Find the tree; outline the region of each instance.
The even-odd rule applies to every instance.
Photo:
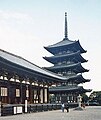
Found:
[[[84,103],[88,103],[86,102],[90,99],[89,98],[84,92],[82,95],[82,102]]]
[[[101,91],[93,91],[90,95],[89,97],[91,101],[99,103],[100,106],[101,104]]]

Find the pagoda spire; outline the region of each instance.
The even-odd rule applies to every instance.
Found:
[[[67,21],[67,12],[65,12],[65,30],[64,34],[65,36],[64,40],[68,39],[68,34]]]

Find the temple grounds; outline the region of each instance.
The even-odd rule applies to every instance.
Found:
[[[90,106],[86,107],[83,111],[77,111],[73,109],[70,109],[69,113],[68,114],[65,110],[63,114],[61,111],[62,110],[58,110],[43,112],[31,113],[27,114],[23,114],[10,116],[0,117],[0,120],[101,120],[101,106]]]

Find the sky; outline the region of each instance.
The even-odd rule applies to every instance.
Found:
[[[47,56],[52,56],[49,52],[44,49],[44,45],[45,46],[51,45],[60,41],[63,40],[64,36],[64,20],[65,12],[67,12],[68,28],[68,38],[71,40],[79,40],[81,45],[87,52],[82,55],[88,62],[82,64],[83,67],[89,70],[90,71],[83,74],[83,75],[85,79],[91,79],[91,81],[83,84],[84,88],[88,89],[92,89],[94,91],[101,91],[101,84],[100,86],[101,80],[101,33],[101,0],[0,0],[0,49],[7,51],[20,56],[28,60],[41,67],[46,66],[51,66],[51,64],[44,60],[42,57]]]

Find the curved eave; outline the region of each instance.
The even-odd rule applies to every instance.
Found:
[[[82,75],[82,74],[78,75],[75,75],[77,76],[71,77],[67,80],[69,81],[73,81],[78,84],[88,82],[90,82],[90,79],[84,79]]]
[[[44,59],[53,64],[58,64],[56,63],[61,62],[66,59],[66,60],[71,59],[73,60],[72,61],[76,62],[74,63],[79,62],[83,63],[89,61],[87,60],[86,60],[81,56],[80,51],[77,51],[77,52],[69,54],[64,54],[58,55],[47,57],[43,57]],[[72,59],[72,58],[73,58],[74,59]]]
[[[83,48],[80,43],[78,39],[77,44],[78,48],[81,52],[82,53],[86,53],[87,51],[83,49]]]
[[[73,87],[68,88],[67,86],[62,87],[64,86],[60,87],[57,87],[49,88],[49,92],[52,94],[53,93],[66,92],[77,92],[81,94],[82,93],[91,92],[93,90],[89,89],[85,89],[81,86]]]
[[[81,88],[83,89],[80,89],[79,93],[80,93],[83,94],[81,93],[91,92],[93,90],[91,89],[87,89]]]
[[[49,89],[50,94],[52,92],[65,92],[76,91],[80,88],[78,86],[76,87],[70,86],[72,87],[68,86],[59,86],[50,88]]]
[[[47,46],[48,47],[44,47],[46,50],[54,55],[54,54],[58,53],[59,48],[60,49],[64,49],[62,48],[67,47],[70,45],[71,47],[71,45],[76,43],[76,41],[68,40],[63,40],[55,44]]]
[[[72,70],[76,73],[81,73],[90,71],[82,67],[81,63],[76,63],[78,64],[65,65],[61,65],[57,66],[47,67],[46,69],[53,71],[59,71],[64,70],[64,69],[68,71],[69,70],[71,69]]]
[[[87,51],[83,49],[81,45],[80,44],[79,40],[77,41],[73,41],[69,44],[64,43],[66,44],[57,45],[56,47],[56,45],[45,47],[44,48],[48,51],[53,54],[53,55],[59,53],[57,52],[62,51],[62,49],[66,48],[64,47],[69,48],[70,46],[71,49],[75,49],[75,51],[80,51],[82,53],[86,53]],[[64,40],[62,41],[66,41],[68,40]]]
[[[47,46],[46,48],[48,48],[48,49],[60,47],[65,45],[69,45],[74,43],[76,42],[68,39],[69,38],[64,38],[63,40],[59,42],[52,45]]]

